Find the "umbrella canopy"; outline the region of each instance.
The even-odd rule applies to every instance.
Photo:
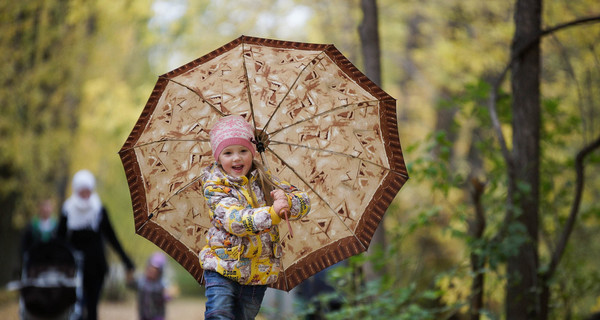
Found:
[[[291,223],[293,238],[285,223],[280,225],[281,243],[284,249],[282,260],[283,271],[272,287],[288,291],[313,274],[352,255],[365,251],[386,210],[408,177],[398,134],[395,100],[366,77],[332,45],[291,42],[243,36],[191,62],[160,76],[148,101],[132,131],[119,153],[124,166],[131,193],[136,232],[154,243],[174,258],[200,282],[202,275],[198,254],[206,242],[205,236],[211,225],[200,179],[201,169],[213,162],[209,140],[209,130],[219,118],[233,114],[241,115],[256,128],[256,137],[265,147],[260,157],[276,176],[293,184],[310,195],[312,208],[307,217]]]

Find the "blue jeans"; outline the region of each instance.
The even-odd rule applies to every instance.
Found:
[[[253,319],[258,315],[267,286],[261,285],[243,285],[224,277],[218,273],[210,270],[204,270],[205,288],[205,294],[207,298],[205,316],[205,320],[216,319],[229,319],[242,320]]]

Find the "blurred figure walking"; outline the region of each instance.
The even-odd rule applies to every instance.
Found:
[[[82,320],[97,320],[97,308],[105,276],[108,269],[104,248],[106,240],[112,246],[123,262],[129,273],[133,271],[134,265],[123,249],[117,238],[106,210],[95,190],[96,184],[93,174],[87,170],[80,170],[74,176],[72,182],[72,195],[64,202],[58,228],[58,237],[66,240],[73,248],[81,253],[83,258],[83,310]]]

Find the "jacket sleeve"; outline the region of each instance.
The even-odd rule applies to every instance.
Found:
[[[57,229],[56,234],[57,238],[63,240],[63,241],[67,241],[67,217],[65,213],[64,215],[64,211],[61,211],[61,212]]]
[[[288,201],[290,209],[290,220],[297,220],[302,218],[308,214],[310,210],[311,206],[310,199],[307,193],[299,190],[293,185],[285,181],[281,181],[276,178],[272,178],[286,193],[288,197]]]
[[[102,215],[100,226],[100,230],[105,238],[111,245],[120,257],[122,261],[125,265],[128,270],[134,270],[134,264],[125,252],[120,244],[117,238],[111,223],[109,217],[105,208],[102,208],[101,216]]]
[[[311,207],[310,200],[306,192],[299,191],[287,192],[290,205],[290,220],[297,220],[302,218],[306,216],[309,212]]]
[[[234,194],[232,188],[211,182],[204,183],[204,196],[210,210],[210,215],[213,225],[226,231],[231,234],[238,236],[244,236],[256,234],[269,229],[273,226],[278,224],[281,220],[270,206],[254,208],[250,207],[245,207],[241,202]]]

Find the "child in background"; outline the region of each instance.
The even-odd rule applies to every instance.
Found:
[[[310,211],[310,202],[308,195],[285,181],[281,181],[263,169],[259,162],[255,161],[254,131],[250,124],[241,116],[228,116],[219,120],[210,131],[210,143],[216,162],[204,169],[201,176],[204,190],[204,196],[209,207],[212,226],[207,233],[207,244],[200,252],[200,262],[204,271],[204,277],[207,297],[205,319],[254,319],[259,311],[267,285],[276,282],[280,270],[281,246],[279,242],[279,232],[278,225],[287,214],[292,219],[300,219]]]
[[[21,245],[22,255],[34,245],[41,242],[47,242],[55,238],[56,228],[58,224],[56,218],[53,216],[55,209],[54,203],[52,199],[48,198],[41,201],[39,204],[37,215],[33,218],[31,222],[26,228],[23,234]]]
[[[140,320],[164,320],[166,315],[166,302],[171,298],[167,292],[167,285],[163,278],[166,264],[166,256],[160,252],[156,252],[149,257],[145,270],[144,275],[135,280],[131,280],[129,285],[137,290],[138,312]]]

